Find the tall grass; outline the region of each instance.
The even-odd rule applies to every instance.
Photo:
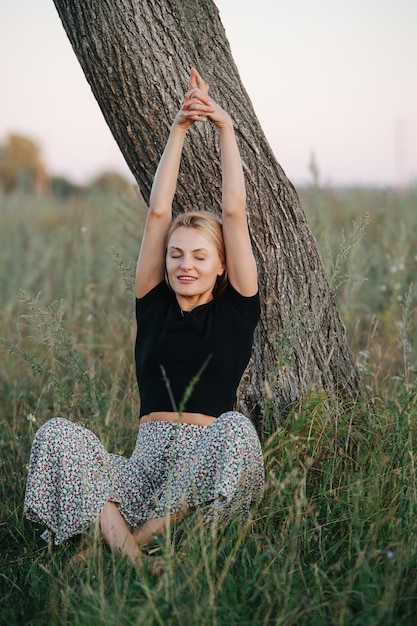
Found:
[[[262,442],[267,473],[266,491],[244,527],[234,524],[207,534],[195,516],[160,540],[159,551],[165,561],[165,572],[158,580],[110,554],[93,536],[94,554],[81,566],[72,560],[79,548],[77,539],[50,551],[39,537],[41,529],[23,518],[22,509],[27,465],[32,438],[39,425],[58,414],[87,424],[111,451],[129,455],[136,439],[138,402],[133,364],[132,278],[145,208],[128,196],[117,198],[97,192],[64,202],[19,194],[0,198],[0,270],[1,401],[0,624],[59,624],[275,625],[383,624],[407,625],[413,623],[417,597],[416,478],[417,418],[415,289],[417,268],[415,245],[417,192],[413,189],[401,196],[379,190],[327,190],[313,186],[300,194],[330,277],[338,266],[338,306],[373,402],[371,410],[358,405],[341,417],[320,393],[303,399],[275,432]],[[366,214],[370,214],[366,234],[351,247],[358,226]]]

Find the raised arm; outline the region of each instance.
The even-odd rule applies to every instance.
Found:
[[[211,100],[207,101],[213,106],[212,112],[207,112],[207,118],[215,124],[219,131],[220,135],[222,166],[222,215],[223,231],[226,253],[226,262],[229,281],[238,292],[245,296],[253,296],[258,290],[256,263],[252,251],[246,215],[246,195],[244,177],[241,158],[237,144],[232,120],[226,112],[217,104]],[[187,110],[197,106],[198,99],[203,97],[200,86],[206,83],[198,76],[198,84],[187,93],[187,101],[183,108]],[[208,85],[204,93],[208,93]]]
[[[164,275],[164,242],[172,217],[172,203],[175,191],[182,149],[186,128],[179,125],[174,120],[166,146],[155,174],[152,187],[148,212],[142,239],[136,270],[136,294],[138,298],[142,297],[160,282]]]
[[[238,292],[245,296],[252,296],[258,291],[257,274],[257,269],[251,245],[246,214],[246,193],[242,163],[236,140],[232,121],[227,115],[225,122],[218,126],[220,134],[222,162],[222,215],[223,231],[226,253],[226,262],[229,281]]]
[[[186,107],[190,91],[186,94],[184,104],[176,116],[171,128],[168,140],[155,174],[151,192],[149,207],[136,269],[136,297],[141,298],[163,279],[165,268],[165,238],[172,219],[172,201],[175,193],[184,139],[187,129],[196,121],[206,121],[206,114],[213,111],[213,106],[209,103],[208,88],[204,82],[199,85],[197,72],[192,70],[190,76],[189,89],[199,89],[200,95],[199,105],[190,110]]]

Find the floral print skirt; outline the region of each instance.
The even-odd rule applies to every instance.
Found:
[[[208,426],[159,421],[149,421],[140,425],[135,450],[130,458],[108,453],[94,433],[80,425],[61,418],[51,419],[37,431],[31,450],[24,507],[25,517],[42,524],[47,528],[42,537],[57,544],[88,529],[99,517],[106,501],[114,501],[132,531],[149,519],[184,510],[199,510],[205,524],[236,518],[243,519],[248,516],[251,504],[261,491],[264,483],[264,469],[260,442],[251,421],[239,412],[226,412]]]

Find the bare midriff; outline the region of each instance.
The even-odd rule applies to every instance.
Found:
[[[173,412],[152,412],[152,413],[142,416],[139,423],[143,423],[151,421],[167,421],[181,423],[193,424],[203,426],[207,426],[214,422],[216,418],[208,415],[196,413],[190,413],[184,412],[180,414]]]

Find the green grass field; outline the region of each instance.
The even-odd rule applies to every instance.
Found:
[[[383,625],[408,626],[417,622],[416,456],[417,452],[417,354],[415,304],[417,269],[417,188],[398,194],[381,190],[325,190],[314,186],[300,191],[301,201],[319,245],[329,278],[337,290],[338,306],[371,400],[371,410],[356,406],[342,418],[332,411],[322,394],[304,398],[275,433],[263,441],[267,474],[266,493],[254,509],[252,521],[243,528],[233,524],[213,534],[205,533],[194,517],[161,539],[160,553],[165,560],[165,572],[159,580],[136,570],[109,553],[93,536],[94,553],[82,566],[73,562],[79,546],[76,540],[50,551],[40,537],[40,528],[24,519],[22,508],[28,459],[34,432],[46,419],[59,415],[84,423],[97,434],[110,451],[130,455],[136,438],[138,405],[133,356],[134,332],[132,279],[145,211],[133,196],[117,196],[91,189],[76,199],[60,200],[19,193],[0,197],[0,291],[1,497],[0,520],[0,624],[151,625]]]

